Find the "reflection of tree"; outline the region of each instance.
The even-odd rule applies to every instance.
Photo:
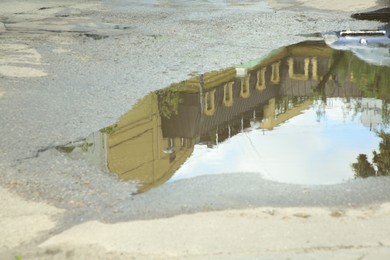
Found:
[[[383,102],[382,105],[382,122],[385,127],[389,126],[390,124],[390,110],[387,102]]]
[[[367,156],[366,154],[359,154],[359,155],[357,158],[357,162],[352,164],[352,168],[355,172],[355,177],[367,178],[368,177],[372,176],[376,176],[376,173],[374,168],[372,164],[368,161]]]
[[[375,151],[373,152],[374,156],[373,161],[376,166],[377,166],[378,170],[377,176],[378,175],[386,176],[390,175],[390,134],[387,134],[383,132],[382,132],[378,135],[383,139],[379,146],[379,154]]]
[[[321,122],[321,120],[325,118],[326,114],[326,109],[325,111],[326,105],[326,100],[325,102],[322,100],[316,100],[313,105],[316,107],[316,120],[317,122]]]
[[[276,115],[282,114],[289,110],[290,109],[299,105],[305,102],[308,98],[309,97],[304,96],[300,97],[292,96],[278,96],[274,99],[276,99],[275,106],[275,111]]]
[[[390,176],[390,134],[382,132],[378,134],[382,139],[382,140],[379,146],[379,152],[373,151],[373,158],[372,163],[369,162],[366,154],[360,154],[357,158],[357,162],[352,164],[352,168],[355,172],[355,177],[359,177],[364,178],[371,176]]]
[[[370,64],[360,59],[350,51],[344,51],[340,57],[340,52],[333,52],[333,59],[334,61],[331,67],[334,71],[329,70],[329,72],[336,73],[338,80],[346,80],[350,81],[360,89],[362,97],[370,98],[374,98],[382,100],[382,123],[385,127],[390,125],[390,112],[387,105],[390,99],[390,77],[386,76],[390,74],[390,67]],[[361,112],[365,109],[357,103],[356,112]]]
[[[367,97],[371,97],[384,100],[388,100],[390,97],[390,88],[388,87],[390,84],[390,77],[386,76],[390,74],[390,67],[374,65],[363,61],[358,58],[351,52],[345,52],[345,54],[339,65],[337,70],[338,72],[339,78],[351,78],[351,81],[363,92],[363,96]]]
[[[339,78],[350,78],[353,83],[362,91],[362,96],[366,97],[370,97],[380,99],[383,101],[382,114],[382,121],[385,126],[388,126],[390,122],[390,116],[387,104],[390,98],[390,77],[387,76],[390,74],[390,67],[374,65],[363,61],[358,58],[351,52],[345,52],[344,58],[343,58],[338,67],[338,72]]]
[[[340,51],[335,51],[333,54],[332,61],[330,66],[326,73],[322,76],[322,78],[318,84],[314,89],[314,92],[316,96],[320,97],[321,100],[326,103],[326,97],[327,99],[326,90],[326,86],[328,82],[331,78],[335,78],[334,73],[339,72],[340,64],[344,60],[345,53]]]
[[[178,107],[179,105],[182,101],[180,97],[180,93],[169,89],[164,89],[156,92],[157,96],[158,96],[158,100],[160,115],[164,117],[169,119],[173,114],[178,114]]]
[[[276,98],[275,107],[275,111],[277,115],[280,114],[284,113],[288,110],[289,98],[290,97],[285,97],[279,96],[277,97]]]

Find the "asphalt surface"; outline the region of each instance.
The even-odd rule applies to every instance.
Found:
[[[7,30],[0,34],[0,47],[18,43],[38,52],[41,57],[40,62],[24,64],[48,75],[41,77],[14,77],[0,76],[0,185],[28,199],[47,202],[58,207],[68,209],[63,227],[92,219],[108,222],[171,216],[193,212],[262,206],[309,206],[348,207],[378,203],[390,200],[389,178],[373,178],[365,180],[354,180],[343,184],[324,186],[312,186],[292,185],[266,181],[258,175],[243,173],[215,176],[206,176],[169,183],[141,195],[132,195],[135,185],[120,181],[80,160],[74,160],[51,149],[37,155],[37,151],[79,139],[113,123],[134,105],[137,100],[148,93],[185,79],[193,72],[201,73],[224,68],[266,55],[274,49],[305,40],[314,39],[303,35],[346,29],[377,28],[382,24],[374,21],[356,21],[350,18],[350,12],[331,12],[297,7],[286,9],[273,9],[266,1],[252,1],[250,5],[229,5],[224,1],[207,2],[201,1],[143,1],[141,5],[136,1],[107,1],[93,8],[82,8],[70,1],[69,6],[44,8],[45,4],[38,8],[20,13],[1,14],[1,21]],[[74,26],[46,27],[65,17],[72,18]],[[52,22],[40,24],[35,21],[48,18]]]

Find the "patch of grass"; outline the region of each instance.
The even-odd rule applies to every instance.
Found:
[[[74,148],[75,150],[75,146],[59,146],[55,148],[60,152],[66,153],[70,153],[73,152]]]
[[[111,134],[115,131],[114,130],[117,126],[117,124],[101,129],[100,132],[102,133]]]

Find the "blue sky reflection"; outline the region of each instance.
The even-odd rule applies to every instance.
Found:
[[[350,167],[360,153],[366,153],[371,160],[372,151],[378,148],[381,139],[376,135],[375,131],[370,131],[370,123],[374,125],[377,129],[381,126],[375,112],[356,112],[353,108],[353,103],[346,103],[340,98],[327,99],[327,104],[321,108],[325,111],[319,121],[317,112],[321,105],[314,102],[310,109],[304,111],[299,115],[270,131],[266,131],[262,129],[249,129],[209,149],[206,145],[196,145],[193,153],[171,179],[173,181],[185,178],[191,178],[202,175],[246,172],[257,173],[266,179],[285,183],[306,184],[335,184],[353,178],[354,173]],[[371,113],[370,118],[377,121],[367,121],[367,113]],[[375,100],[363,99],[372,104]]]

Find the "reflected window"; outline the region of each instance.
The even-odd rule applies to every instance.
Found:
[[[248,76],[246,77],[241,80],[241,86],[240,97],[244,98],[248,98],[250,95],[250,90],[249,81],[250,77]]]
[[[256,89],[261,92],[262,91],[266,88],[265,75],[266,71],[266,67],[262,68],[257,72],[257,78]]]
[[[308,80],[309,78],[309,69],[310,59],[305,57],[302,61],[302,58],[290,58],[288,59],[288,63],[289,71],[288,69],[289,77],[290,79],[297,80]]]
[[[272,64],[271,82],[271,83],[276,84],[278,84],[280,81],[280,62],[277,62]]]
[[[212,90],[210,91],[205,93],[205,103],[204,114],[208,116],[210,116],[214,115],[215,111],[215,94],[216,90]]]
[[[223,105],[227,107],[231,107],[233,104],[233,83],[235,82],[230,82],[224,85],[224,92]]]
[[[316,81],[318,81],[318,64],[317,57],[313,57],[312,59],[311,57],[312,71],[312,79]]]

